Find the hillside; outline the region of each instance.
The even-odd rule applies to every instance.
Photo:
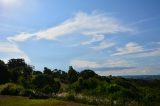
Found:
[[[77,72],[72,66],[69,66],[68,72],[56,69],[52,70],[44,66],[44,71],[42,72],[34,70],[33,66],[27,64],[24,59],[10,59],[6,65],[1,59],[0,64],[0,94],[3,95],[19,96],[23,96],[26,98],[20,97],[20,101],[15,103],[13,97],[1,96],[1,103],[9,106],[7,98],[11,99],[11,105],[13,100],[13,104],[20,103],[25,101],[22,99],[26,99],[26,106],[29,106],[33,101],[33,105],[39,103],[42,105],[46,103],[50,105],[56,101],[56,99],[66,101],[72,101],[80,103],[93,105],[110,106],[148,106],[153,105],[151,106],[156,106],[160,105],[160,80],[157,79],[155,80],[152,79],[153,75],[148,81],[143,79],[147,77],[143,77],[137,76],[139,77],[135,79],[129,78],[128,79],[121,77],[117,77],[109,75],[110,76],[101,76],[96,73],[92,70],[88,69],[82,70],[81,72]],[[67,102],[57,101],[59,103],[67,103],[66,106],[72,102]],[[53,97],[54,99],[49,99]]]

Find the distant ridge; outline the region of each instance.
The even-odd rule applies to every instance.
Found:
[[[121,76],[121,77],[129,79],[137,79],[150,80],[157,80],[155,79],[160,80],[160,75],[127,75],[125,76]]]

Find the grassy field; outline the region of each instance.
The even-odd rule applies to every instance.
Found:
[[[13,96],[0,96],[0,106],[89,106],[87,105],[82,104],[71,102],[63,101],[52,99],[28,99],[27,97]]]

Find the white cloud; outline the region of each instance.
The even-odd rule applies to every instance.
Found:
[[[117,59],[104,61],[103,63],[98,63],[94,61],[82,60],[74,59],[76,60],[72,60],[70,63],[70,65],[71,65],[78,68],[100,68],[104,67],[102,68],[107,67],[105,68],[110,67],[129,67],[130,66],[128,62],[124,60],[119,60]]]
[[[90,67],[94,68],[99,67],[101,66],[95,62],[91,61],[83,60],[73,60],[70,62],[70,66],[71,65],[78,68],[92,68]]]
[[[30,60],[28,56],[22,51],[20,50],[18,46],[14,43],[10,43],[5,42],[1,43],[0,44],[0,54],[4,55],[0,58],[6,62],[10,59],[13,58],[23,58],[27,61],[25,62],[30,62]]]
[[[73,60],[70,62],[70,66],[71,65],[76,68],[83,69],[88,68],[92,69],[97,73],[100,75],[104,75],[102,76],[109,75],[150,75],[154,73],[158,74],[159,72],[160,67],[156,65],[154,66],[150,65],[152,66],[147,66],[143,65],[142,67],[135,67],[131,65],[133,64],[128,61],[119,59],[109,59],[109,60],[102,62],[104,63],[99,63],[94,61],[82,60]]]
[[[99,44],[99,45],[92,47],[91,48],[95,50],[100,50],[104,49],[109,48],[115,45],[116,44],[112,42],[108,42],[104,41]]]
[[[118,70],[103,71],[96,71],[96,73],[100,74],[98,75],[106,76],[111,75],[118,76],[123,75],[121,76],[128,75],[148,75],[159,74],[160,67],[156,66],[158,67],[152,66],[154,67],[150,66],[151,67],[144,66],[146,67],[137,67],[129,69],[120,70],[116,71]]]
[[[99,42],[101,43],[97,46],[91,48],[98,50],[108,48],[114,45],[114,43],[110,42],[104,42],[105,36],[109,36],[111,34],[123,32],[133,32],[133,29],[130,28],[121,23],[117,20],[110,16],[105,15],[107,14],[96,12],[94,12],[90,14],[83,12],[78,12],[72,17],[68,19],[56,26],[51,27],[47,29],[42,30],[32,33],[26,33],[28,32],[18,34],[7,38],[8,41],[13,43],[26,41],[31,39],[38,40],[42,39],[51,40],[55,40],[62,36],[77,35],[86,36],[86,38],[90,38],[89,39],[80,43],[82,45],[87,45],[95,42]],[[19,52],[15,52],[20,54],[16,56],[20,56],[25,58],[29,60],[28,56],[23,52],[19,49],[18,48]],[[90,64],[92,66],[96,65],[96,62],[95,64],[91,62],[86,64]],[[82,63],[86,63],[85,62],[79,61],[76,63],[80,62],[81,64],[82,65],[86,65]]]
[[[101,41],[104,39],[104,35],[99,35],[101,34],[97,35],[93,35],[92,37],[93,38],[87,41],[85,41],[80,44],[85,45],[86,45],[90,44],[94,42]]]
[[[128,63],[126,60],[113,59],[109,59],[111,60],[106,60],[108,61],[104,62],[105,63],[101,65],[105,66],[114,67],[123,67],[121,66],[126,67],[130,67],[129,61]]]
[[[142,46],[136,43],[130,42],[129,43],[124,46],[126,47],[118,48],[116,53],[115,53],[110,56],[120,56],[124,55],[124,56],[128,55],[129,56],[133,56],[134,58],[137,57],[147,57],[160,56],[160,48],[158,47],[159,48],[146,49]]]
[[[24,1],[22,0],[0,0],[0,4],[2,7],[2,9],[6,9],[4,8],[10,9],[14,9],[16,6],[16,8],[22,5]]]
[[[130,54],[139,53],[144,51],[144,48],[138,44],[133,42],[129,42],[129,43],[124,46],[126,47],[118,48],[116,53],[112,54],[112,56],[122,55],[126,55]]]
[[[10,43],[0,43],[0,52],[12,52],[16,53],[21,52],[17,45]]]
[[[12,42],[13,41],[22,42],[27,40],[34,36],[34,35],[26,33],[21,33],[21,34],[10,37],[7,38],[8,41]]]
[[[88,36],[92,39],[88,41],[82,43],[83,45],[92,43],[94,42],[103,40],[105,35],[121,32],[132,32],[133,30],[121,24],[116,20],[112,17],[106,15],[102,13],[95,12],[91,14],[88,14],[83,12],[79,12],[69,19],[63,22],[59,25],[49,28],[45,30],[39,31],[35,33],[30,33],[32,34],[27,33],[21,34],[8,38],[10,40],[19,41],[23,41],[27,40],[32,37],[34,39],[41,39],[54,40],[61,36],[63,36],[71,34],[78,34]]]
[[[160,48],[156,48],[156,49],[151,50],[134,55],[137,57],[147,57],[160,56]]]

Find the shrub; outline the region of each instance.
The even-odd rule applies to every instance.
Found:
[[[28,97],[34,94],[34,91],[29,89],[23,89],[25,90],[21,90],[19,95],[21,96],[25,96]]]
[[[54,80],[54,78],[50,75],[39,75],[35,76],[35,77],[32,81],[33,90],[34,88],[36,91],[48,94],[54,93],[54,94],[58,93],[59,90],[61,85],[60,86],[60,82]]]
[[[37,93],[32,93],[29,97],[29,99],[48,99],[49,97],[49,96],[45,94],[40,92],[35,92]]]
[[[108,93],[114,93],[118,92],[121,88],[119,85],[115,84],[110,84],[112,85],[107,86]]]
[[[68,94],[66,97],[67,100],[71,101],[75,101],[75,95],[73,94]]]
[[[3,95],[19,95],[20,93],[24,88],[22,86],[14,84],[15,83],[7,83],[3,85],[1,85],[0,90],[0,94]]]

